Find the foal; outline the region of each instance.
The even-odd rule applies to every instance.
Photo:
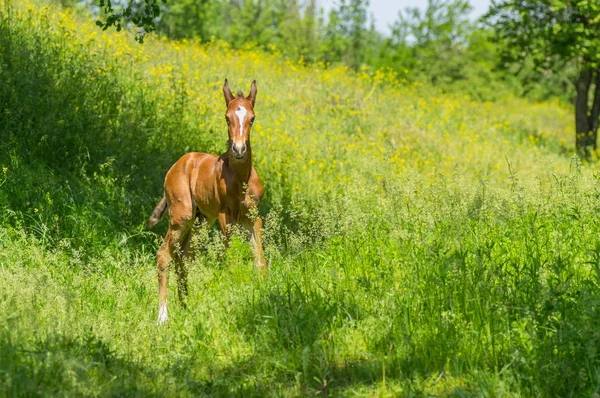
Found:
[[[240,224],[251,232],[251,243],[257,268],[264,270],[267,266],[263,252],[261,235],[262,223],[260,216],[252,218],[251,214],[257,214],[257,208],[264,192],[260,179],[252,164],[252,154],[249,136],[255,117],[253,110],[257,92],[256,81],[252,82],[250,93],[246,98],[240,90],[234,98],[226,78],[223,89],[227,110],[225,114],[229,135],[228,150],[220,156],[196,152],[185,154],[167,172],[164,185],[164,195],[147,221],[149,229],[160,221],[168,206],[170,221],[169,228],[164,241],[157,253],[157,264],[159,291],[158,325],[164,324],[168,320],[167,303],[167,287],[170,262],[174,259],[178,280],[178,296],[184,306],[187,293],[187,272],[183,259],[189,249],[192,227],[196,217],[210,226],[217,220],[223,233],[227,238],[227,229],[229,224]]]

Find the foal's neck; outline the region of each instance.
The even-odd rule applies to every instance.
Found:
[[[244,159],[240,160],[235,159],[234,157],[229,155],[229,160],[228,165],[234,172],[238,178],[239,183],[248,183],[252,166],[252,154],[249,144],[248,146],[247,153]]]

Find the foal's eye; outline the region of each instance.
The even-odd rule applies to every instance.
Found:
[[[228,116],[225,116],[225,121],[226,119],[227,124],[230,124],[230,120]]]
[[[255,117],[252,117],[250,121],[251,126],[254,122],[255,120]]]

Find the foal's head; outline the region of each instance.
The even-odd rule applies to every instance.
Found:
[[[250,145],[249,139],[250,131],[255,118],[253,109],[255,102],[257,92],[256,81],[253,81],[251,87],[249,95],[245,98],[242,92],[238,91],[237,96],[234,97],[229,87],[227,79],[226,79],[223,87],[223,91],[227,107],[225,118],[228,124],[229,142],[229,153],[237,160],[244,160],[247,156]]]

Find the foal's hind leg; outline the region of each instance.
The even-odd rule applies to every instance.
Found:
[[[159,290],[159,302],[158,325],[166,323],[168,318],[167,303],[168,273],[171,261],[175,260],[177,265],[181,260],[181,250],[184,239],[191,228],[193,218],[192,216],[191,205],[189,210],[179,202],[179,206],[170,207],[170,226],[164,241],[157,254],[157,267]]]

